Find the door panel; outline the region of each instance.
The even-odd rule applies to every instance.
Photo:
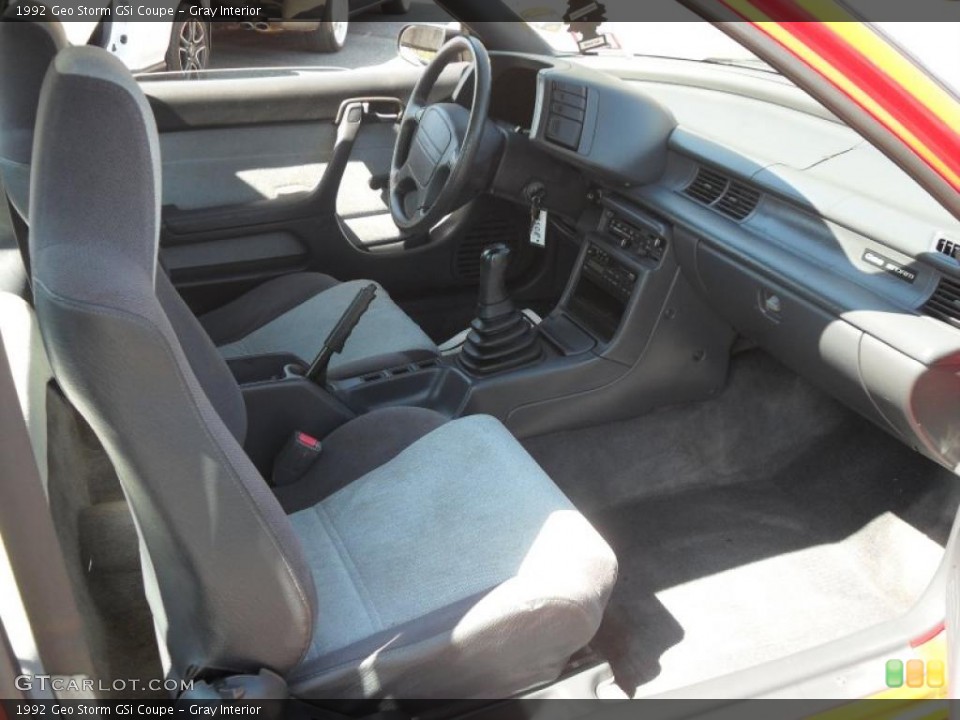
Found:
[[[191,243],[165,248],[162,256],[164,264],[174,282],[192,282],[234,277],[267,271],[273,273],[291,272],[304,269],[309,265],[309,250],[297,236],[288,232],[271,232],[230,239]]]
[[[148,81],[143,83],[161,131],[164,207],[160,257],[189,305],[198,313],[213,309],[271,277],[306,269],[327,273],[342,280],[364,278],[379,281],[400,303],[429,304],[431,298],[463,297],[464,321],[471,315],[477,274],[464,272],[464,253],[479,254],[478,237],[487,243],[506,238],[476,230],[486,221],[516,224],[510,237],[523,237],[528,217],[523,210],[508,205],[491,210],[489,199],[454,216],[464,219],[426,237],[401,238],[390,220],[381,185],[386,178],[395,140],[395,116],[420,76],[420,69],[404,67],[328,72],[278,70],[260,71],[250,77],[177,81]],[[459,79],[459,68],[450,67],[437,84],[434,100],[450,99]],[[530,250],[525,250],[516,268],[529,268],[531,280],[550,262],[531,263]],[[365,98],[380,99],[361,105],[351,101]]]
[[[316,191],[331,159],[337,135],[336,128],[332,123],[319,122],[184,131],[162,134],[161,139],[161,153],[163,164],[163,203],[172,209],[191,210],[253,203],[298,195],[305,196]]]
[[[334,121],[344,100],[357,97],[393,97],[406,101],[421,73],[421,69],[411,66],[392,66],[386,70],[382,68],[365,68],[353,70],[273,69],[244,71],[239,77],[235,71],[209,71],[202,80],[174,80],[146,75],[140,83],[153,109],[161,133],[207,128],[272,125],[289,122]],[[450,67],[438,82],[434,98],[450,97],[460,76],[456,67]]]

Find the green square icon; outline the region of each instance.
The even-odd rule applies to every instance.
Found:
[[[891,659],[886,662],[886,685],[890,688],[898,688],[903,686],[904,682],[904,665],[901,660]]]

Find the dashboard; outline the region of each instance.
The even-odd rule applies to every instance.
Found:
[[[671,112],[662,104],[639,89],[606,73],[594,72],[562,59],[549,61],[531,56],[495,53],[491,56],[492,78],[490,118],[510,131],[525,134],[537,148],[593,178],[624,187],[650,182],[661,175],[666,165],[668,139],[676,124]],[[472,78],[467,78],[458,91],[457,100],[463,104],[472,93]]]
[[[692,287],[724,322],[911,446],[951,469],[960,465],[960,318],[960,223],[886,157],[812,99],[778,75],[651,58],[647,64],[606,58],[558,59],[495,53],[492,118],[512,130],[494,192],[522,202],[531,181],[544,184],[544,206],[561,216],[582,248],[581,264],[566,301],[573,320],[591,327],[601,355],[616,360],[618,338],[630,316],[644,313],[634,304],[653,274],[669,274]]]

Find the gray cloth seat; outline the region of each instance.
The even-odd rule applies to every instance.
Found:
[[[365,281],[339,282],[329,276],[317,273],[299,273],[269,281],[226,306],[200,317],[200,322],[226,359],[271,354],[291,354],[308,363],[317,355],[322,344],[359,291],[369,283]],[[392,300],[380,285],[373,302],[351,335],[342,353],[333,357],[327,375],[332,378],[351,377],[436,357],[439,353],[437,346]]]
[[[50,64],[57,53],[69,44],[59,22],[15,22],[12,5],[4,14],[0,27],[0,96],[0,176],[14,212],[23,218],[27,217],[28,207],[31,157],[37,109],[43,79]]]
[[[115,465],[139,533],[146,591],[171,677],[187,678],[271,670],[285,677],[296,696],[307,698],[443,698],[505,696],[556,678],[572,654],[589,643],[599,624],[617,573],[613,552],[497,419],[478,416],[449,421],[430,410],[398,408],[358,417],[327,436],[322,459],[299,484],[274,494],[241,448],[247,432],[246,403],[223,358],[157,266],[161,185],[158,141],[153,117],[139,88],[119,61],[97,48],[71,48],[60,53],[44,82],[31,187],[33,281],[37,315],[53,373],[68,398],[96,432]]]
[[[391,453],[391,460],[373,457],[362,466],[335,470],[321,466],[303,480],[299,502],[291,502],[290,488],[279,494],[312,570],[318,613],[309,653],[289,678],[296,693],[332,697],[383,696],[402,686],[404,697],[501,697],[556,676],[566,658],[594,635],[615,576],[615,561],[605,544],[540,468],[497,420],[482,415],[449,422],[434,411],[398,407],[373,413],[346,425],[325,441],[325,453],[336,453],[345,442]]]
[[[226,359],[255,355],[292,354],[308,364],[314,359],[323,342],[366,281],[339,282],[328,275],[306,272],[276,278],[199,319]],[[5,22],[0,25],[0,76],[0,178],[18,220],[28,226],[30,172],[37,107],[44,74],[58,52],[69,44],[58,22]],[[378,286],[377,297],[350,337],[342,353],[333,357],[327,375],[333,379],[360,375],[436,357],[440,350],[415,322],[394,303],[384,288]]]

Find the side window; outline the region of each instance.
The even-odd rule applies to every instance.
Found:
[[[105,47],[144,80],[221,77],[227,73],[232,77],[264,75],[282,68],[326,70],[387,66],[403,62],[397,54],[397,38],[402,28],[410,23],[448,25],[452,18],[432,0],[250,0],[240,4],[211,0],[211,8],[202,7],[199,1],[181,4],[170,21],[144,21],[134,15],[142,5],[126,5],[127,0],[114,0],[111,20],[84,34],[90,39],[70,37],[72,42],[88,42]]]

